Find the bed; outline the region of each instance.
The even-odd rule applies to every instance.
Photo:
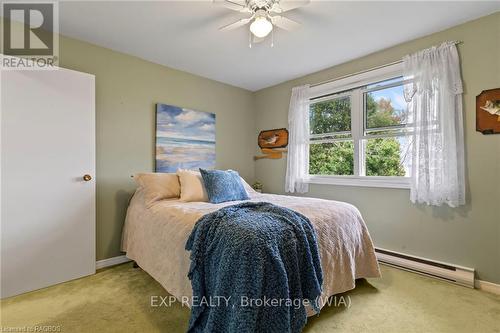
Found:
[[[190,265],[189,252],[185,250],[186,242],[197,220],[206,214],[213,212],[221,208],[241,202],[235,201],[216,204],[205,202],[183,202],[178,199],[167,199],[159,201],[150,206],[146,205],[142,190],[138,189],[131,200],[128,210],[123,233],[122,248],[128,258],[134,261],[164,287],[172,295],[180,301],[184,301],[192,295],[191,283],[187,276]],[[368,230],[357,208],[347,203],[320,199],[258,193],[246,188],[252,202],[268,202],[294,210],[309,218],[317,234],[323,274],[322,299],[355,288],[355,279],[380,277],[380,273],[373,246]],[[308,315],[315,313],[309,309]]]

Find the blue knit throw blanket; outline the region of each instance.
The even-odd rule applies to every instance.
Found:
[[[306,217],[292,210],[264,202],[258,203],[246,202],[223,208],[204,216],[198,220],[186,244],[186,249],[191,251],[191,264],[188,276],[191,281],[193,292],[191,315],[188,332],[225,332],[252,333],[269,332],[274,333],[301,332],[307,320],[305,305],[308,301],[316,310],[316,299],[321,294],[322,272],[315,231]]]

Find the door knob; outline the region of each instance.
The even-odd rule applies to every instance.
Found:
[[[90,181],[92,178],[89,174],[85,174],[83,177],[83,180],[86,181]]]

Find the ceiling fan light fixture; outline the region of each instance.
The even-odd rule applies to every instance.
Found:
[[[267,36],[273,29],[273,25],[272,24],[267,18],[263,16],[260,16],[256,18],[255,19],[250,26],[250,30],[255,36],[259,38],[263,38]]]

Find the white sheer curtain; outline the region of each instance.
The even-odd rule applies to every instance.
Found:
[[[287,192],[292,192],[304,193],[308,191],[308,184],[306,180],[308,174],[309,160],[309,146],[308,142],[309,138],[309,85],[306,85],[293,88],[290,102],[288,118],[289,128],[289,139],[285,188]]]
[[[404,72],[404,79],[409,81],[405,86],[405,97],[409,103],[409,121],[415,123],[415,130],[413,136],[413,147],[411,173],[411,201],[415,203],[424,203],[438,206],[444,204],[454,207],[465,204],[465,171],[463,125],[462,102],[462,85],[459,58],[455,42],[446,42],[437,47],[433,47],[407,56],[403,58]]]

